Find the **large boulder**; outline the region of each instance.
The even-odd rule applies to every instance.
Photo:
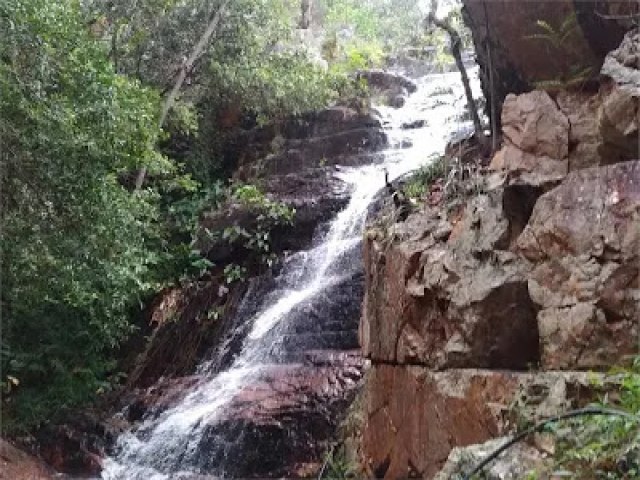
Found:
[[[204,471],[223,474],[237,478],[272,478],[277,477],[296,478],[305,477],[320,470],[322,456],[333,439],[344,412],[355,396],[362,376],[363,362],[359,352],[318,351],[308,353],[304,362],[297,364],[268,365],[262,371],[260,377],[238,392],[223,413],[205,426],[194,462]],[[228,451],[242,451],[243,456],[229,456]]]
[[[626,362],[628,355],[638,354],[638,344],[640,309],[640,162],[634,161],[603,167],[586,169],[571,173],[560,186],[541,197],[535,207],[528,225],[518,240],[518,250],[536,265],[529,278],[529,291],[532,299],[539,309],[538,319],[542,351],[542,365],[549,369],[595,369]]]
[[[408,78],[402,75],[382,70],[365,70],[357,73],[357,78],[360,79],[366,80],[369,87],[379,92],[384,92],[388,94],[413,93],[417,90],[416,84]]]
[[[240,180],[247,180],[257,176],[281,175],[295,173],[305,169],[331,165],[355,165],[370,162],[372,153],[386,146],[387,140],[377,117],[371,112],[364,112],[342,106],[335,106],[324,110],[288,119],[282,124],[259,127],[242,132],[236,138],[233,149],[237,158],[238,168],[233,176]]]
[[[486,97],[494,99],[496,112],[500,112],[503,100],[510,93],[523,93],[533,88],[538,82],[561,85],[574,79],[577,71],[588,72],[584,76],[597,75],[608,52],[617,47],[632,23],[630,19],[618,21],[607,17],[620,17],[640,10],[638,3],[621,0],[587,1],[564,0],[533,2],[519,2],[516,7],[512,0],[464,0],[464,14],[466,22],[471,30],[481,72],[482,87]],[[543,21],[549,28],[540,28]]]

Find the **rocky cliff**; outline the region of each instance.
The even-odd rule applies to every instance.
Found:
[[[585,371],[606,372],[612,365],[624,365],[639,353],[640,283],[640,159],[638,138],[640,82],[638,31],[628,33],[621,45],[604,59],[599,87],[591,91],[567,89],[506,95],[501,115],[503,144],[487,168],[470,168],[470,195],[446,199],[438,205],[421,205],[401,224],[379,218],[366,233],[364,250],[366,290],[360,330],[362,349],[372,364],[365,388],[361,457],[366,475],[378,478],[434,478],[454,448],[474,444],[508,433],[513,427],[514,406],[526,399],[531,420],[585,404],[597,394]],[[504,2],[486,2],[492,18],[502,18],[493,10],[505,8]],[[521,478],[513,465],[509,475],[494,478]],[[525,2],[516,15],[524,15],[533,4]],[[574,8],[573,2],[553,2],[563,8]],[[480,2],[466,2],[473,15]]]

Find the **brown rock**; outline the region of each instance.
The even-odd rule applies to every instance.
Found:
[[[545,368],[604,368],[626,361],[628,355],[637,354],[640,311],[640,162],[627,162],[604,167],[584,169],[570,174],[560,186],[541,197],[535,207],[530,222],[518,240],[518,247],[525,256],[537,264],[529,278],[529,290],[532,300],[541,308],[538,317],[542,346],[542,363]]]
[[[569,140],[569,123],[566,117],[558,108],[556,104],[546,92],[537,90],[532,92],[520,95],[508,95],[505,100],[502,112],[502,126],[505,137],[516,147],[525,152],[538,156],[545,156],[559,160],[566,158],[568,154]]]
[[[0,439],[0,480],[46,480],[54,478],[53,474],[50,471],[40,460],[25,452],[18,449],[5,440]]]
[[[427,215],[411,215],[395,232],[396,241],[386,244],[374,238],[365,239],[366,291],[360,333],[364,353],[375,362],[421,364],[431,368],[470,367],[486,367],[522,369],[538,360],[538,340],[534,308],[527,290],[527,264],[506,250],[510,244],[511,223],[502,215],[503,201],[500,191],[474,200],[448,238],[448,244],[438,234],[440,221]]]
[[[444,372],[429,372],[420,367],[377,365],[369,374],[365,392],[365,425],[363,435],[363,449],[368,477],[392,479],[403,478],[432,478],[442,467],[453,448],[479,443],[509,432],[516,418],[531,421],[588,403],[595,395],[592,378],[586,373],[564,373],[550,372],[537,374],[471,370],[451,370]],[[528,406],[522,409],[514,408],[520,401],[526,400]]]
[[[570,124],[569,139],[570,148],[569,153],[569,171],[596,166],[606,162],[601,158],[599,151],[603,143],[598,121],[598,117],[602,104],[602,96],[598,93],[571,91],[562,90],[555,98],[559,108],[566,116]]]
[[[619,48],[611,52],[606,58],[601,73],[611,81],[604,90],[605,94],[604,102],[598,119],[601,133],[605,144],[600,148],[600,152],[603,157],[609,163],[640,158],[640,92],[640,51],[638,47],[640,43],[640,30],[636,29],[626,35]]]
[[[569,139],[569,120],[547,93],[542,91],[535,91],[518,96],[508,95],[504,103],[502,114],[502,123],[505,145],[494,157],[489,167],[493,170],[507,172],[510,184],[523,184],[538,187],[559,182],[568,173]]]
[[[306,470],[315,476],[322,465],[319,461],[328,448],[328,443],[334,436],[344,412],[353,399],[359,386],[363,368],[363,361],[358,351],[318,351],[309,353],[306,362],[302,364],[267,365],[258,379],[240,391],[226,408],[222,416],[206,426],[198,448],[201,464],[206,471],[224,471],[225,475],[235,478],[262,477],[268,478],[293,477]],[[227,447],[231,443],[244,454],[240,457],[229,457]]]
[[[493,98],[498,116],[504,99],[510,93],[522,93],[530,90],[536,82],[547,81],[561,84],[563,80],[570,80],[572,71],[590,69],[591,74],[597,74],[607,53],[618,46],[629,26],[629,21],[616,22],[606,16],[624,16],[640,10],[638,3],[624,0],[606,0],[597,2],[597,9],[592,1],[557,0],[553,1],[519,2],[516,9],[512,0],[463,0],[465,21],[471,30],[485,98]],[[560,45],[553,45],[551,40],[530,37],[542,32],[537,22],[544,21],[556,31],[561,30],[562,23],[570,19],[573,14],[578,22],[567,30]]]

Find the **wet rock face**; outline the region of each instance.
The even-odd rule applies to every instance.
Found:
[[[319,468],[327,443],[334,435],[341,418],[340,414],[352,401],[360,382],[364,361],[357,350],[340,352],[320,351],[308,353],[304,361],[298,364],[275,365],[268,367],[258,381],[241,391],[230,404],[222,418],[207,427],[198,448],[201,453],[197,461],[204,471],[223,471],[229,477],[299,477],[312,466]],[[244,453],[241,457],[228,455],[228,451]]]
[[[83,412],[75,412],[72,418],[66,423],[62,425],[47,425],[35,432],[38,454],[53,470],[73,476],[83,477],[94,477],[99,475],[102,468],[103,459],[110,444],[122,430],[126,426],[120,420],[113,418],[106,418],[106,414],[93,411],[85,411]]]
[[[247,180],[253,177],[293,174],[313,168],[336,165],[358,165],[370,162],[372,153],[386,146],[387,140],[379,121],[372,113],[364,113],[348,107],[336,106],[322,111],[291,119],[279,126],[272,125],[242,132],[235,141],[239,167],[233,177],[242,180]]]
[[[53,474],[49,470],[40,460],[21,450],[20,450],[4,440],[0,439],[0,480],[48,480],[54,478]]]
[[[298,251],[308,247],[318,226],[323,223],[329,221],[336,212],[343,208],[348,200],[347,186],[335,176],[335,169],[331,167],[315,167],[301,170],[295,173],[271,175],[261,181],[261,186],[266,195],[272,200],[284,203],[295,211],[291,225],[275,226],[271,232],[271,248],[274,253],[280,254],[286,251]],[[247,231],[254,231],[258,224],[256,211],[250,207],[236,202],[231,202],[222,208],[205,214],[201,221],[201,228],[195,246],[211,261],[218,264],[231,263],[236,259],[246,257],[250,254],[245,247],[246,240],[241,238],[234,243],[219,236],[213,238],[205,232],[221,232],[230,227],[240,227]]]
[[[409,93],[414,93],[417,89],[416,84],[411,80],[401,75],[381,70],[370,70],[357,73],[358,78],[366,80],[370,88],[376,89],[380,91],[398,93],[403,90]]]

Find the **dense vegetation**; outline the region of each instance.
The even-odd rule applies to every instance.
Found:
[[[28,430],[68,408],[86,402],[116,386],[121,377],[117,367],[117,348],[132,332],[146,302],[163,287],[197,277],[212,265],[192,247],[201,211],[219,208],[227,198],[250,203],[271,224],[291,221],[292,210],[267,199],[256,187],[228,184],[230,167],[222,151],[229,130],[228,119],[253,125],[274,121],[329,104],[354,91],[345,73],[378,62],[391,45],[407,45],[409,25],[418,36],[420,11],[408,1],[358,2],[351,0],[322,0],[314,7],[330,45],[335,37],[336,53],[327,57],[328,70],[308,52],[315,46],[301,46],[295,30],[300,11],[299,1],[265,0],[145,0],[133,3],[104,0],[8,0],[0,3],[0,147],[2,202],[2,335],[0,347],[3,428],[12,431]],[[175,80],[207,25],[219,12],[220,24],[190,70],[165,123],[160,124],[160,114]],[[268,246],[268,233],[263,225],[255,232],[220,232],[229,237],[242,234],[268,264],[272,259]],[[148,173],[142,189],[134,188],[136,173],[142,169]],[[233,281],[241,276],[237,265],[221,266]],[[400,23],[388,14],[399,6],[408,13]],[[347,42],[340,34],[346,24],[356,26]],[[182,140],[189,148],[175,148]],[[374,63],[366,52],[376,52]]]

